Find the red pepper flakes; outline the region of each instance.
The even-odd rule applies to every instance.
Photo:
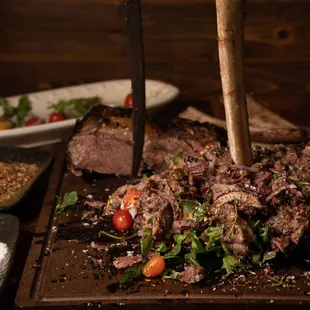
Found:
[[[32,164],[20,163],[17,162],[13,163],[8,163],[0,162],[0,200],[1,204],[6,204],[6,201],[10,200],[10,199],[16,192],[36,175],[38,168],[36,164]]]

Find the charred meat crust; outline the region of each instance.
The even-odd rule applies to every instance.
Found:
[[[78,122],[76,126],[75,132],[69,142],[67,156],[67,167],[76,175],[81,175],[83,170],[105,174],[110,174],[129,175],[131,171],[132,124],[131,117],[131,109],[113,108],[101,105],[95,107],[85,116],[83,120]],[[189,155],[194,155],[201,151],[209,142],[220,141],[224,144],[226,140],[226,134],[224,130],[208,124],[201,124],[197,122],[176,119],[166,124],[161,124],[148,120],[146,124],[146,130],[143,160],[141,168],[145,167],[157,172],[161,172],[167,169],[171,163],[171,159],[178,153]]]

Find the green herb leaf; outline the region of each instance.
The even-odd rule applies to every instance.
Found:
[[[200,265],[197,260],[196,257],[196,253],[194,252],[189,253],[185,254],[184,259],[185,257],[185,260],[187,263],[196,265],[200,266]]]
[[[169,250],[169,249],[166,244],[162,242],[162,243],[159,244],[155,249],[156,252],[165,253]]]
[[[227,244],[223,243],[222,244],[222,248],[227,255],[231,255],[231,251]]]
[[[199,221],[203,220],[206,215],[207,215],[206,206],[205,204],[201,204],[197,201],[193,200],[181,200],[180,203],[181,208],[182,206],[184,217],[185,219],[189,219],[197,221]]]
[[[182,154],[180,153],[176,153],[174,157],[173,158],[173,163],[176,164],[178,163],[181,158]]]
[[[91,98],[86,98],[72,99],[67,101],[63,100],[61,100],[57,103],[49,107],[50,108],[54,109],[61,114],[66,116],[68,118],[74,118],[84,116],[91,108],[100,103],[100,99],[97,97],[93,97]]]
[[[30,100],[29,100],[28,96],[23,96],[19,99],[19,103],[18,107],[15,112],[17,118],[16,122],[16,126],[21,126],[25,125],[26,119],[26,118],[31,110],[32,108]]]
[[[268,260],[274,259],[276,257],[277,253],[275,251],[272,251],[265,253],[263,257],[263,262],[264,262]]]
[[[132,239],[138,236],[138,233],[136,232],[133,234],[129,236],[116,236],[111,234],[104,231],[100,231],[100,235],[101,234],[116,240],[120,240],[122,241]]]
[[[270,230],[270,226],[262,225],[261,226],[258,230],[258,233],[262,240],[265,244],[268,243],[269,239],[269,235],[268,235]]]
[[[63,202],[61,203],[59,199],[58,203],[56,207],[56,211],[58,215],[59,214],[64,211],[67,207],[75,205],[78,200],[78,196],[76,191],[72,191],[74,192],[66,193],[63,198]]]
[[[200,253],[206,252],[206,250],[205,248],[200,241],[196,234],[196,231],[192,231],[190,234],[191,240],[191,251],[197,254]]]
[[[260,261],[261,253],[256,253],[252,255],[252,262],[254,263],[258,263]]]
[[[217,249],[222,246],[221,244],[221,240],[223,236],[223,227],[221,226],[209,226],[204,232],[203,236],[207,246],[208,251],[212,251]]]
[[[154,240],[152,234],[152,229],[150,228],[145,228],[141,231],[145,232],[145,235],[141,238],[140,242],[141,246],[141,254],[143,255],[147,255],[153,246],[154,244]]]
[[[177,234],[173,236],[174,240],[175,240],[176,244],[171,250],[171,251],[166,254],[165,255],[164,257],[165,259],[174,258],[181,252],[182,244],[182,243],[186,238],[188,236],[180,234]]]
[[[178,280],[180,272],[179,272],[172,270],[167,270],[162,276],[162,280],[167,279],[169,279]]]
[[[234,273],[238,267],[239,268],[240,268],[244,266],[244,265],[240,259],[232,255],[226,255],[223,259],[223,264],[222,269],[225,269],[226,271],[227,276]]]
[[[142,278],[142,270],[145,264],[145,262],[141,262],[143,263],[137,265],[133,267],[127,268],[124,272],[124,276],[120,281],[119,283],[122,285],[128,284],[141,278]]]

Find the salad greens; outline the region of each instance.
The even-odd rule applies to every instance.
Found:
[[[26,125],[26,121],[31,117],[35,117],[32,112],[32,104],[28,96],[25,95],[20,97],[19,101],[17,106],[11,106],[6,99],[0,97],[0,112],[2,109],[3,112],[0,118],[11,123],[13,127],[21,127]],[[83,98],[67,100],[61,100],[57,103],[50,105],[49,109],[56,111],[66,118],[76,118],[84,116],[91,108],[100,103],[100,99],[97,97],[92,97],[90,98]]]
[[[88,112],[91,108],[100,103],[100,99],[97,97],[93,97],[91,98],[84,98],[67,100],[61,100],[57,103],[50,106],[49,109],[53,109],[60,113],[68,118],[75,118],[83,116]]]
[[[26,96],[21,96],[19,100],[18,106],[14,107],[10,106],[7,100],[3,98],[0,98],[0,108],[2,108],[3,112],[3,113],[2,117],[7,120],[9,121],[17,127],[25,126],[26,118],[31,115],[30,114],[32,107],[28,97]]]

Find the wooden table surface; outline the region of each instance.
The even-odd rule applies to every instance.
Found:
[[[128,51],[125,30],[123,0],[0,0],[0,96],[4,96],[39,90],[103,80],[129,77]],[[310,102],[310,35],[310,0],[247,0],[247,7],[244,56],[246,85],[247,92],[253,92],[273,110],[293,121],[305,125],[309,125]],[[220,115],[224,112],[218,103],[221,92],[218,58],[215,5],[215,0],[142,0],[142,10],[144,31],[147,77],[166,81],[176,85],[181,89],[180,100],[198,101],[212,109],[215,115]]]

